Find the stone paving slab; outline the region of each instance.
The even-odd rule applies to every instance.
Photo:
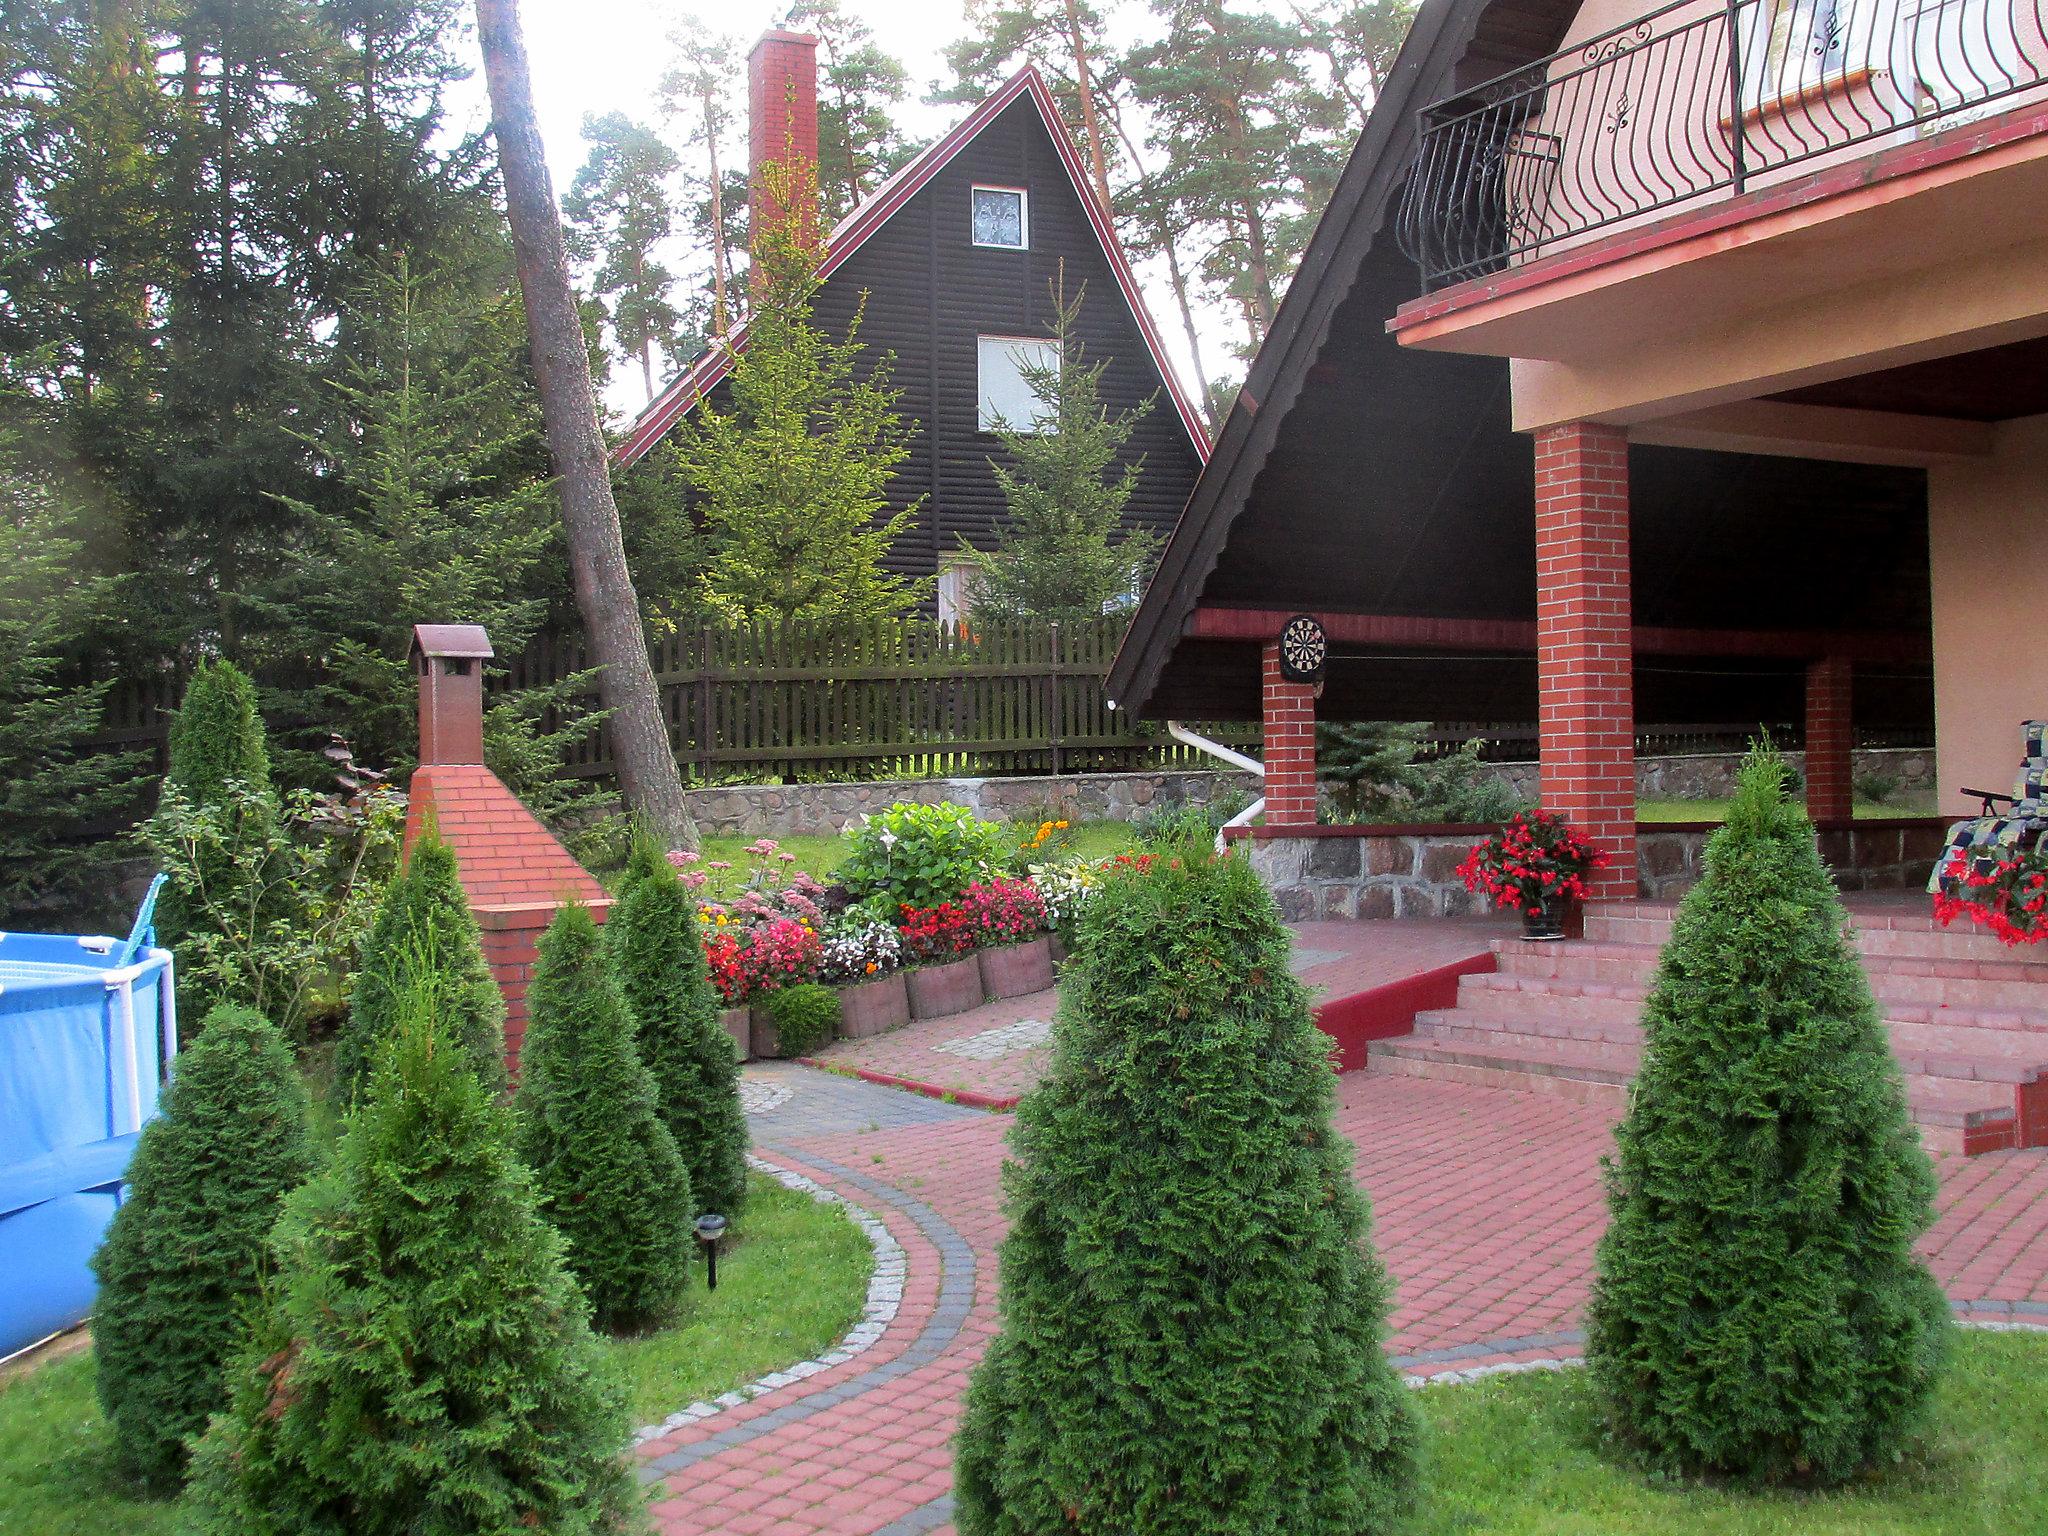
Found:
[[[644,1475],[663,1485],[654,1510],[661,1530],[793,1536],[939,1536],[951,1529],[950,1444],[967,1375],[995,1327],[996,1249],[1001,1233],[999,1173],[1011,1119],[779,1062],[748,1067],[748,1078],[788,1088],[787,1096],[750,1120],[760,1155],[836,1190],[883,1222],[906,1256],[901,1306],[880,1340],[855,1360],[649,1443]],[[1397,1287],[1388,1349],[1413,1379],[1555,1366],[1576,1356],[1594,1245],[1605,1218],[1598,1172],[1616,1114],[1531,1094],[1359,1073],[1339,1080],[1337,1126],[1356,1145],[1355,1171],[1375,1204],[1375,1240]],[[2048,1325],[2048,1150],[1941,1159],[1940,1219],[1921,1245],[1964,1316],[1979,1327]]]

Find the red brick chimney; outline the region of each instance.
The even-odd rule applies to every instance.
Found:
[[[482,670],[493,651],[483,628],[471,625],[416,625],[411,655],[419,681],[420,763],[410,782],[405,844],[408,852],[430,817],[455,855],[463,890],[481,925],[485,956],[507,1002],[506,1034],[508,1057],[515,1072],[527,1017],[525,998],[540,936],[564,901],[582,901],[602,921],[610,904],[603,888],[484,763]]]
[[[767,32],[756,44],[749,57],[750,165],[750,236],[785,215],[785,211],[765,187],[764,167],[801,160],[815,169],[818,160],[817,37],[778,29]]]

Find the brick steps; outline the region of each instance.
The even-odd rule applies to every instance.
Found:
[[[2014,954],[1984,935],[1939,929],[1922,910],[1856,912],[1856,939],[1906,1081],[1908,1104],[1929,1148],[1961,1154],[2048,1144],[2048,958]],[[1589,913],[1585,940],[1557,943],[1496,940],[1497,972],[1461,978],[1456,1006],[1418,1013],[1413,1034],[1373,1043],[1370,1053],[1374,1070],[1542,1092],[1590,1103],[1623,1104],[1641,1051],[1640,1011],[1675,910],[1668,904],[1638,903]]]

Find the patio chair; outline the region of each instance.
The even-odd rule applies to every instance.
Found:
[[[2048,721],[2027,721],[2023,726],[2024,757],[2011,795],[1965,787],[1961,793],[1981,799],[1981,815],[1952,824],[1928,884],[1929,892],[1941,891],[1953,884],[1945,874],[1957,850],[1971,857],[2005,857],[2018,850],[2048,843]],[[1997,809],[2001,801],[2007,809]]]

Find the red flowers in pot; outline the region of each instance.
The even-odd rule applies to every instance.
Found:
[[[1585,876],[1608,863],[1608,854],[1596,848],[1559,813],[1539,811],[1517,813],[1498,832],[1476,844],[1457,871],[1469,890],[1485,893],[1497,907],[1522,912],[1529,937],[1562,937],[1564,915],[1570,903],[1586,897]]]

